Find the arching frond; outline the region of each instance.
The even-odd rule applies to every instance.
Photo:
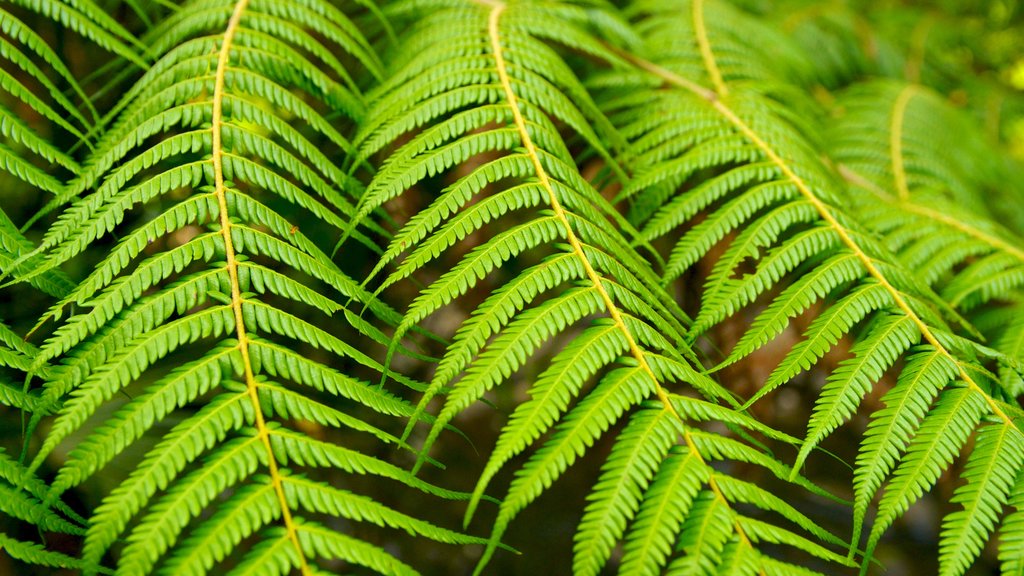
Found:
[[[745,404],[749,407],[814,364],[850,333],[857,339],[845,361],[828,377],[815,405],[794,469],[799,469],[817,446],[853,414],[886,373],[918,346],[931,360],[904,365],[893,400],[912,394],[917,412],[908,412],[905,405],[875,413],[855,471],[854,544],[858,539],[868,505],[895,465],[922,462],[941,472],[952,463],[935,452],[921,452],[917,459],[902,435],[918,429],[929,405],[943,406],[946,395],[957,389],[980,402],[976,408],[1009,434],[1021,433],[980,355],[988,355],[980,345],[957,335],[957,331],[976,334],[952,308],[960,303],[940,297],[916,278],[916,267],[909,267],[844,212],[842,184],[820,160],[813,143],[802,137],[802,123],[795,128],[779,104],[719,78],[713,44],[697,41],[691,48],[693,62],[702,61],[713,85],[705,89],[671,59],[662,64],[634,58],[636,67],[647,72],[666,88],[605,81],[621,128],[646,150],[640,161],[648,163],[622,194],[646,208],[638,216],[643,240],[654,241],[680,226],[687,225],[669,256],[665,280],[675,280],[718,245],[723,246],[702,294],[693,332],[699,335],[761,299],[767,302],[718,368],[744,359],[780,335],[793,319],[817,305],[820,316],[778,365],[765,384]],[[904,140],[921,143],[928,133],[906,132],[902,140],[893,135],[897,189],[928,185],[909,178],[908,167],[932,182],[952,182],[943,172],[918,169],[928,161],[950,172],[958,169],[935,158],[898,156]],[[945,532],[948,546],[962,549],[949,573],[962,573],[980,550],[964,538],[989,523]],[[688,140],[661,136],[649,119],[652,114],[675,121]],[[869,129],[839,129],[839,137],[857,138],[866,164],[877,159],[866,147]],[[982,507],[992,505],[992,498],[964,499],[968,515],[981,514]],[[964,438],[982,424],[980,420],[958,422],[957,432]],[[898,100],[893,122],[914,130],[903,122],[909,112]],[[868,547],[872,551],[887,523],[876,523]],[[1010,459],[1010,476],[1020,473],[1020,466]],[[951,443],[950,458],[964,446]],[[693,182],[711,169],[714,177]],[[963,192],[977,199],[976,187]],[[986,515],[993,523],[999,512]]]
[[[501,432],[476,485],[466,516],[467,523],[493,479],[519,456],[527,454],[498,509],[490,544],[476,571],[481,572],[513,519],[619,422],[629,420],[594,492],[576,538],[575,565],[580,574],[596,574],[609,562],[616,543],[625,543],[621,571],[650,574],[671,563],[691,505],[701,493],[711,494],[728,518],[715,536],[733,548],[731,554],[756,567],[768,561],[757,541],[793,546],[842,563],[846,560],[811,540],[834,545],[840,541],[760,488],[716,471],[712,461],[744,461],[788,479],[791,471],[748,439],[746,432],[793,441],[735,411],[733,395],[696,370],[696,354],[686,345],[689,320],[660,287],[645,258],[652,250],[582,174],[576,159],[592,155],[611,160],[623,143],[550,43],[551,39],[614,65],[624,65],[617,52],[587,38],[587,26],[604,18],[571,6],[488,4],[440,9],[421,22],[394,60],[400,64],[373,104],[361,141],[366,158],[412,130],[414,134],[397,142],[366,191],[360,214],[367,214],[432,177],[446,180],[446,188],[396,233],[374,274],[391,265],[395,269],[378,284],[383,294],[471,237],[476,245],[455,261],[448,272],[426,285],[412,301],[396,332],[396,342],[409,330],[485,288],[515,261],[514,272],[473,306],[471,314],[456,328],[419,406],[422,411],[437,393],[446,396],[425,440],[426,452],[446,425],[478,401],[528,375],[527,400],[517,405]],[[746,505],[787,516],[795,525],[769,529],[736,509]],[[705,421],[725,421],[741,434],[732,438],[700,429]],[[538,352],[568,333],[574,337],[549,359],[535,365]],[[574,157],[559,125],[584,149]],[[558,34],[548,33],[548,22],[562,21]],[[704,396],[703,402],[682,394],[688,391]],[[435,41],[438,31],[448,31],[445,41]]]
[[[317,246],[346,227],[362,187],[341,166],[354,149],[327,116],[341,113],[355,122],[364,114],[363,96],[350,70],[380,74],[380,63],[354,24],[340,10],[321,2],[242,2],[199,2],[170,16],[150,32],[150,47],[157,60],[115,107],[116,117],[82,170],[55,204],[74,199],[26,262],[34,265],[18,276],[36,281],[115,232],[121,240],[43,319],[61,320],[27,369],[43,381],[30,428],[52,413],[56,414],[28,470],[37,470],[54,450],[70,442],[69,453],[45,495],[48,503],[97,474],[159,426],[165,427],[159,442],[131,464],[127,475],[90,517],[83,550],[86,572],[95,572],[114,548],[117,573],[201,573],[226,560],[243,540],[254,540],[253,558],[310,573],[318,563],[346,562],[374,567],[396,565],[378,545],[327,545],[325,519],[338,518],[396,528],[445,542],[467,544],[477,540],[413,518],[328,482],[339,473],[376,475],[448,499],[460,494],[436,489],[359,451],[336,451],[331,458],[301,458],[303,444],[325,450],[308,430],[365,432],[379,442],[402,445],[396,436],[373,424],[371,415],[409,416],[413,408],[393,394],[367,384],[381,369],[366,345],[388,340],[359,315],[363,310],[386,323],[397,321],[397,314],[363,290]],[[111,415],[82,438],[74,435],[103,409]],[[285,300],[309,306],[301,315],[282,309]],[[215,504],[221,512],[206,518],[200,510]],[[317,350],[312,359],[296,350]]]

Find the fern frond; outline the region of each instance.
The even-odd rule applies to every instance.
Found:
[[[763,387],[746,404],[752,404],[818,361],[851,331],[857,338],[849,359],[830,375],[817,401],[793,469],[799,469],[827,435],[853,415],[870,390],[916,345],[926,345],[938,354],[934,362],[909,364],[915,371],[901,376],[901,395],[915,389],[916,414],[902,405],[873,415],[872,430],[916,428],[925,418],[923,409],[937,393],[961,383],[970,394],[982,399],[984,412],[1002,425],[1020,431],[989,387],[989,372],[976,357],[977,344],[951,338],[954,327],[972,330],[952,308],[960,301],[947,301],[921,285],[908,266],[836,207],[843,194],[838,180],[816,156],[801,124],[793,125],[788,114],[772,112],[780,107],[736,82],[724,81],[711,45],[698,29],[689,49],[689,62],[701,62],[713,91],[686,77],[687,68],[668,58],[664,66],[634,58],[635,65],[676,90],[652,90],[638,83],[625,90],[626,77],[620,77],[619,86],[607,81],[610,103],[624,97],[635,104],[617,120],[638,143],[654,129],[645,118],[652,111],[691,120],[698,136],[681,149],[676,140],[664,140],[661,154],[646,153],[639,183],[645,174],[657,174],[658,181],[670,183],[665,191],[637,183],[622,194],[645,207],[641,230],[652,240],[685,223],[691,223],[673,249],[664,279],[675,279],[721,242],[725,246],[706,288],[695,328],[703,332],[753,303],[759,295],[768,294],[768,303],[718,368],[743,360],[778,336],[799,315],[817,302],[822,308],[821,316],[807,329],[807,338],[789,352]],[[857,544],[864,510],[893,463],[901,460],[899,443],[869,434],[856,470],[857,502],[853,544]],[[906,159],[893,164],[898,188],[920,185],[905,176],[933,158],[922,157],[917,165]],[[699,172],[717,166],[718,176],[687,192],[671,193]],[[936,455],[927,459],[928,465],[942,471],[952,463]],[[906,509],[887,506],[885,527]],[[848,127],[839,133],[857,138],[870,131]],[[898,101],[896,118],[902,126],[907,112]],[[640,90],[646,90],[647,106],[635,107]],[[991,294],[1006,294],[1007,283],[989,289]],[[878,161],[862,141],[866,162]],[[979,422],[962,426],[961,432],[970,433]],[[672,22],[678,15],[647,17]],[[943,171],[932,177],[945,182]],[[975,188],[963,192],[977,198]],[[973,504],[967,514],[980,513]],[[963,565],[950,571],[961,574]],[[751,261],[753,272],[744,271]]]
[[[9,199],[17,198],[26,186],[31,190],[41,190],[55,196],[63,194],[67,180],[78,174],[81,169],[79,161],[62,148],[60,141],[66,135],[82,144],[91,146],[90,132],[98,119],[97,110],[62,58],[32,26],[33,11],[78,31],[87,37],[145,65],[124,42],[133,37],[90,0],[83,0],[72,5],[62,2],[14,2],[27,10],[0,8],[0,63],[0,89],[4,94],[0,107],[0,172],[12,176],[15,182],[5,179]],[[8,229],[8,217],[14,213],[2,215],[0,246],[5,252],[2,259],[18,261],[19,251],[14,245],[25,241]],[[9,275],[14,272],[5,261],[0,274]],[[114,38],[106,28],[115,29],[124,36],[119,40]],[[64,92],[74,93],[77,103]]]
[[[951,501],[963,505],[963,510],[952,513],[944,519],[940,550],[940,574],[961,574],[974,563],[988,537],[994,530],[1020,469],[1024,464],[1024,438],[1016,428],[1002,425],[990,425],[979,429],[963,475],[967,482],[954,495]]]
[[[47,550],[42,545],[23,541],[13,538],[5,534],[0,534],[0,547],[13,558],[29,564],[58,568],[83,570],[91,567],[85,562],[63,553]],[[98,572],[104,574],[111,574],[112,572],[104,569]]]
[[[369,498],[327,489],[323,479],[334,468],[353,475],[377,474],[446,498],[459,494],[433,488],[375,457],[348,450],[325,458],[327,444],[302,444],[303,430],[353,429],[377,442],[408,447],[368,416],[410,417],[414,410],[405,400],[364,381],[383,369],[367,352],[391,341],[362,312],[387,325],[400,318],[391,308],[362,289],[317,246],[347,227],[362,186],[339,162],[354,151],[331,114],[359,120],[364,106],[351,67],[381,73],[376,54],[344,13],[321,2],[201,2],[172,14],[149,32],[156,61],[113,110],[116,116],[78,177],[50,206],[71,202],[31,255],[22,255],[13,272],[23,280],[44,278],[112,233],[122,237],[113,250],[39,321],[60,320],[27,371],[43,379],[38,409],[29,426],[54,418],[28,470],[38,470],[59,445],[72,445],[45,497],[46,504],[89,481],[164,422],[180,422],[127,470],[128,478],[107,496],[90,518],[82,557],[87,566],[97,567],[116,545],[116,573],[215,571],[241,540],[255,538],[254,559],[271,550],[280,565],[312,574],[317,563],[339,558],[376,567],[401,565],[377,545],[326,533],[319,521],[330,516],[395,528],[448,543],[483,542],[399,513]],[[104,424],[79,436],[103,406],[113,410]],[[344,337],[322,325],[331,318],[348,327]],[[223,512],[206,518],[200,509],[217,504]],[[131,396],[129,403],[112,403],[119,392]],[[364,245],[376,247],[361,230],[355,232]],[[168,372],[163,365],[193,355]],[[398,379],[410,387],[423,388],[413,378]],[[334,407],[339,400],[350,403],[349,411]],[[387,233],[370,222],[367,230]]]
[[[595,57],[621,65],[619,54],[598,46],[575,44],[588,23],[566,7],[549,4],[439,8],[415,30],[422,35],[448,34],[446,41],[428,43],[415,34],[396,56],[395,88],[385,83],[361,138],[367,159],[396,142],[366,191],[359,214],[364,217],[430,178],[444,178],[448,186],[397,232],[367,283],[389,267],[393,269],[377,286],[382,296],[415,278],[419,271],[470,237],[476,245],[419,291],[396,330],[394,347],[410,330],[482,288],[516,259],[518,270],[480,301],[454,334],[416,411],[424,411],[437,394],[445,397],[423,444],[424,454],[438,440],[444,427],[476,402],[525,373],[533,374],[527,400],[517,406],[502,430],[475,487],[464,521],[469,522],[492,480],[522,454],[529,454],[499,506],[488,546],[476,570],[483,570],[512,521],[620,420],[663,422],[662,446],[646,467],[630,469],[631,485],[618,476],[627,472],[614,462],[638,460],[647,446],[625,442],[626,454],[609,459],[608,479],[591,494],[597,508],[585,516],[577,543],[579,571],[595,574],[610,561],[610,548],[623,541],[627,551],[621,569],[630,572],[635,561],[649,566],[645,571],[669,565],[672,547],[691,500],[704,489],[717,493],[731,517],[722,529],[758,562],[759,554],[733,507],[753,499],[749,490],[723,496],[711,467],[712,459],[754,461],[788,478],[790,470],[758,447],[716,434],[701,436],[700,423],[713,419],[775,438],[794,441],[735,412],[736,401],[728,391],[696,370],[696,355],[687,344],[687,317],[663,289],[639,250],[651,250],[647,242],[581,174],[577,158],[610,155],[603,142],[617,143],[617,136],[596,138],[589,126],[612,130],[558,54],[547,45],[545,21],[566,9],[573,17],[558,39]],[[530,367],[538,351],[568,331],[574,338],[540,366]],[[673,523],[649,518],[664,500],[678,504]],[[709,400],[700,406],[668,391],[676,385],[692,389]],[[571,103],[553,96],[546,83],[555,82],[577,96]],[[563,126],[585,149],[576,156],[558,126]],[[778,533],[775,540],[792,544],[798,540]],[[621,488],[607,493],[601,486],[613,483]],[[472,168],[453,173],[459,164]]]

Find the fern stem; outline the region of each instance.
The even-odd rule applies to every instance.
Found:
[[[529,134],[510,80],[501,47],[499,29],[499,20],[505,9],[505,4],[498,4],[492,9],[489,19],[489,33],[499,79],[513,114],[514,121],[524,147],[542,186],[546,192],[555,217],[565,230],[567,240],[575,255],[582,263],[586,276],[594,286],[615,325],[623,334],[631,354],[638,362],[643,372],[649,376],[654,383],[657,396],[668,409],[679,418],[666,391],[659,384],[643,353],[623,319],[618,309],[584,251],[581,242],[576,235],[552,186],[548,175],[541,162],[536,148]]]
[[[900,93],[894,105],[890,129],[890,148],[892,159],[892,166],[897,194],[900,199],[905,201],[909,199],[909,193],[902,149],[902,139],[904,121],[907,105],[918,89],[913,85],[907,85]]]
[[[689,452],[704,466],[710,466],[697,449],[685,421],[672,403],[671,397],[661,384],[649,364],[643,351],[626,325],[618,308],[607,291],[601,279],[583,250],[582,244],[574,231],[556,194],[530,135],[513,89],[502,50],[499,29],[500,18],[506,7],[504,4],[495,4],[489,16],[488,29],[493,54],[499,79],[512,112],[515,125],[541,185],[547,193],[552,210],[564,229],[568,243],[583,266],[585,274],[601,298],[615,327],[623,334],[631,355],[654,385],[656,395],[667,411],[683,425],[683,438]],[[712,475],[708,480],[708,485],[718,500],[731,510],[731,506]],[[754,546],[738,521],[734,521],[736,532],[742,544],[752,550]],[[760,574],[765,573],[762,565]]]
[[[282,512],[282,519],[288,538],[296,550],[303,576],[309,576],[311,572],[298,539],[296,525],[292,517],[283,488],[282,479],[270,441],[270,432],[263,415],[258,394],[258,386],[251,363],[247,332],[245,326],[242,307],[244,302],[241,292],[236,255],[231,236],[232,225],[230,221],[227,202],[227,192],[223,171],[223,157],[225,153],[222,146],[223,105],[225,77],[229,64],[232,43],[249,0],[239,0],[236,5],[226,28],[220,49],[214,83],[211,123],[212,139],[211,154],[214,176],[215,194],[218,204],[220,222],[226,256],[226,264],[231,286],[230,304],[234,315],[239,349],[242,361],[246,389],[253,408],[257,435],[266,450],[268,473]]]
[[[717,65],[710,43],[704,17],[704,0],[693,0],[692,5],[692,12],[694,29],[700,52],[705,65],[716,93],[721,96],[728,96],[728,90],[720,70]]]

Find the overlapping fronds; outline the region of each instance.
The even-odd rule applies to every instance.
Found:
[[[873,550],[884,530],[946,470],[962,449],[967,456],[966,484],[953,499],[965,509],[947,518],[943,532],[940,565],[944,573],[961,573],[979,555],[982,543],[995,526],[1022,466],[1013,449],[986,450],[965,445],[972,432],[1017,444],[1021,438],[1019,407],[999,387],[984,358],[994,352],[962,336],[976,334],[947,300],[935,292],[843,208],[842,186],[777,102],[717,79],[714,44],[696,42],[692,62],[702,58],[715,87],[704,88],[684,75],[687,70],[636,59],[636,64],[673,90],[626,84],[609,97],[625,132],[642,148],[640,158],[647,164],[622,194],[646,206],[638,222],[644,241],[653,241],[685,225],[669,256],[664,279],[671,281],[721,245],[704,288],[692,331],[698,336],[758,301],[766,303],[717,368],[737,363],[777,337],[798,316],[815,306],[817,317],[745,406],[751,406],[816,363],[848,334],[856,338],[847,358],[827,379],[808,422],[806,435],[793,468],[799,469],[815,447],[855,413],[862,401],[888,371],[897,370],[897,384],[882,398],[886,407],[872,415],[855,469],[854,544],[858,540],[868,506],[886,479],[890,479],[867,546]],[[944,170],[958,171],[958,164],[943,163],[941,152],[925,158],[897,152],[896,189],[937,187],[939,181],[948,182],[945,192],[955,190],[956,182],[942,176]],[[904,128],[892,146],[935,136],[925,131],[914,133],[898,100],[896,119]],[[862,129],[837,131],[862,144],[878,132]],[[686,147],[677,136],[667,137],[665,125],[685,124]],[[993,474],[1008,477],[997,484],[974,485]],[[944,137],[959,138],[954,124]],[[908,164],[919,179],[908,182]],[[651,114],[674,122],[651,122]],[[671,194],[682,186],[693,188],[685,193]],[[978,198],[978,187],[963,193]]]
[[[39,535],[62,535],[70,537],[84,537],[86,520],[63,501],[46,502],[48,487],[43,481],[32,475],[19,462],[0,448],[0,518],[6,520],[0,534],[0,548],[12,557],[25,563],[58,568],[85,568],[85,562],[66,553],[49,547],[34,534],[11,529],[11,522],[21,522],[37,527]],[[0,321],[0,409],[6,414],[19,414],[23,417],[38,410],[39,396],[22,388],[23,377],[30,369],[39,351],[37,347],[27,342],[6,324]],[[17,423],[9,420],[4,422],[5,434],[11,434]],[[48,374],[47,367],[40,367],[40,373]]]
[[[864,194],[858,203],[862,221],[889,240],[890,247],[901,256],[903,263],[942,295],[945,301],[965,312],[996,298],[1011,296],[1024,278],[1024,259],[1020,239],[994,221],[991,210],[1019,198],[1018,191],[1004,171],[997,151],[990,147],[962,115],[921,86],[892,83],[864,84],[844,95],[836,103],[842,113],[830,139],[831,155],[847,181]],[[889,145],[886,155],[869,148],[867,134],[883,134]]]
[[[1022,330],[1019,286],[1024,278],[1024,253],[1021,240],[987,213],[1020,197],[1015,186],[1007,181],[999,155],[961,115],[922,86],[886,82],[861,86],[836,101],[843,114],[834,127],[831,153],[851,187],[862,221],[884,237],[906,266],[917,271],[920,280],[935,288],[949,304],[968,314],[992,347],[1004,355],[999,364],[998,381],[1004,396],[1012,400],[1024,393],[1020,372]],[[885,132],[891,145],[886,156],[869,152],[863,141],[850,135]]]
[[[67,148],[92,146],[90,132],[99,115],[58,51],[47,42],[34,25],[49,18],[60,20],[69,28],[101,29],[106,25],[111,27],[104,34],[86,36],[103,46],[137,59],[134,51],[125,45],[132,36],[89,1],[83,1],[75,8],[59,2],[49,3],[19,2],[0,4],[0,186],[5,190],[0,205],[0,275],[26,273],[30,267],[18,262],[36,246],[9,216],[40,195],[48,199],[63,192],[66,182],[80,171],[80,163]],[[21,562],[57,568],[83,567],[85,562],[47,546],[42,534],[59,534],[77,538],[84,535],[86,521],[62,501],[44,504],[47,486],[0,447],[0,549]],[[0,313],[0,413],[4,414],[3,436],[15,437],[26,419],[37,410],[40,395],[23,387],[24,380],[40,351],[7,322],[15,315],[22,321],[26,306],[18,314],[9,308]],[[37,296],[57,298],[67,295],[75,285],[62,270],[51,270],[32,278],[30,290],[5,289],[0,298],[26,304]],[[38,527],[38,534],[13,528],[18,524]],[[44,362],[36,367],[39,374],[48,374],[48,367]]]
[[[493,479],[523,453],[527,453],[499,507],[490,544],[476,571],[481,572],[511,521],[612,428],[627,420],[595,486],[575,539],[574,566],[579,574],[597,574],[611,560],[613,549],[622,542],[624,573],[653,573],[662,569],[712,571],[721,566],[784,566],[763,553],[760,542],[791,546],[841,564],[846,560],[826,547],[842,542],[765,489],[712,467],[713,462],[746,462],[787,479],[793,471],[749,441],[749,433],[794,442],[738,412],[732,394],[697,371],[696,356],[686,343],[688,319],[660,286],[645,259],[652,250],[580,172],[560,127],[582,146],[584,156],[611,157],[623,144],[552,45],[553,40],[617,66],[626,65],[615,53],[587,36],[588,23],[615,41],[622,25],[604,12],[546,4],[480,4],[438,9],[420,23],[395,60],[400,66],[380,91],[360,141],[365,158],[415,128],[416,134],[393,149],[366,190],[362,215],[433,177],[446,181],[445,189],[397,232],[376,269],[395,268],[378,283],[378,293],[402,282],[471,237],[474,245],[413,299],[397,329],[396,342],[411,328],[467,299],[466,295],[506,270],[513,270],[458,326],[419,404],[422,411],[436,394],[446,393],[441,408],[424,440],[427,451],[448,422],[493,391],[513,384],[522,374],[531,379],[526,401],[516,406],[490,454],[467,510],[467,523]],[[722,421],[741,434],[733,438],[701,430],[701,422]],[[786,525],[771,525],[739,508],[745,505],[786,518]],[[538,354],[567,334],[573,335],[550,359],[537,360]],[[822,492],[804,481],[804,489]]]
[[[930,490],[945,499],[933,555],[940,575],[963,575],[979,564],[1024,574],[1024,264],[1021,168],[1004,150],[1024,101],[1009,82],[1024,55],[1012,42],[1022,14],[1014,2],[995,2],[986,12],[953,0],[943,9],[864,2],[649,0],[611,4],[598,0],[197,0],[186,2],[18,0],[0,3],[0,295],[0,366],[0,549],[19,564],[97,574],[262,574],[515,572],[514,553],[558,555],[547,569],[576,574],[865,574],[884,557],[886,536]],[[576,507],[556,502],[559,520],[576,528],[548,550],[527,549],[525,512],[587,472]]]
[[[52,141],[57,132],[63,132],[79,143],[87,143],[89,130],[98,117],[90,101],[62,59],[31,26],[11,12],[14,6],[0,6],[0,86],[3,96],[0,101],[0,173],[6,186],[14,187],[16,182],[53,195],[61,193],[68,174],[75,174],[80,170],[79,163],[58,144]],[[96,26],[87,15],[71,10],[68,17],[73,22],[83,21]],[[57,83],[70,86],[73,96],[66,96]],[[41,120],[33,124],[25,119],[36,115]],[[5,248],[10,246],[5,234]],[[85,6],[97,7],[86,1]]]

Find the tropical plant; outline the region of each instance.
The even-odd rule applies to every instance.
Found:
[[[0,3],[0,190],[0,427],[0,570],[96,574],[539,573],[607,574],[865,574],[911,560],[917,569],[959,576],[977,568],[1024,575],[1024,210],[1024,169],[1010,152],[1024,97],[1009,83],[1015,66],[1024,66],[1019,3],[940,3],[666,0],[623,2],[204,0],[183,3],[88,0],[13,0]],[[936,534],[900,557],[901,534],[921,527]]]

